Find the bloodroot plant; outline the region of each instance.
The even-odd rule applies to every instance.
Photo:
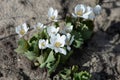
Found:
[[[27,33],[29,29],[29,28],[25,23],[20,26],[16,27],[16,33],[18,33],[20,38],[18,42],[18,47],[19,48],[15,49],[15,52],[19,53],[25,56],[34,62],[35,66],[40,66],[38,67],[47,69],[47,72],[51,74],[52,73],[56,71],[56,70],[59,66],[67,64],[68,59],[69,59],[72,53],[73,56],[75,52],[80,49],[80,48],[84,43],[86,40],[90,39],[91,35],[92,35],[94,26],[93,22],[96,16],[100,14],[101,10],[101,6],[99,5],[98,5],[93,8],[92,7],[81,4],[77,4],[75,8],[73,13],[65,18],[64,23],[64,25],[61,25],[61,21],[59,20],[58,19],[58,12],[56,9],[50,8],[49,7],[48,14],[48,19],[53,22],[48,26],[41,23],[40,22],[35,25],[34,26],[34,30],[36,31],[27,41],[24,37]],[[61,79],[64,80],[69,80],[69,78],[72,80],[88,80],[90,79],[90,75],[88,72],[84,71],[79,72],[77,68],[77,70],[72,68],[68,69],[65,68],[65,69],[58,72]],[[62,74],[65,73],[64,75]]]

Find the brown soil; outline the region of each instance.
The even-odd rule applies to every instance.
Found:
[[[48,80],[47,76],[45,71],[39,68],[36,68],[28,59],[21,55],[14,52],[14,50],[17,46],[17,42],[18,38],[14,33],[15,33],[15,27],[25,22],[30,26],[32,26],[37,22],[47,23],[47,12],[49,7],[51,7],[55,8],[59,10],[61,16],[59,16],[60,18],[65,16],[65,14],[73,11],[74,6],[78,4],[79,3],[84,3],[88,5],[95,6],[95,3],[99,3],[103,8],[102,12],[100,16],[96,17],[95,24],[95,32],[91,40],[87,43],[83,49],[82,49],[80,54],[75,54],[78,55],[70,59],[72,65],[73,64],[77,64],[79,65],[81,70],[87,70],[91,72],[93,77],[92,76],[92,80],[120,80],[120,1],[118,0],[67,0],[0,0],[0,80]],[[8,36],[10,37],[5,37]]]

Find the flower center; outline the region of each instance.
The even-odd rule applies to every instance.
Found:
[[[51,20],[54,20],[55,18],[55,16],[51,16]]]
[[[57,32],[54,32],[56,31],[52,32],[54,34]]]
[[[78,10],[76,14],[79,16],[82,16],[83,13],[82,10],[79,10],[79,12]]]
[[[60,42],[56,42],[54,46],[58,48],[62,45],[61,44]]]
[[[20,32],[21,35],[24,35],[25,34],[25,30],[23,29],[21,29]]]
[[[40,30],[41,28],[41,26],[37,26],[37,29]]]
[[[44,48],[45,44],[43,41],[41,44]]]

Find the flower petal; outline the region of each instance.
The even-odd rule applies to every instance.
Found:
[[[38,26],[43,27],[43,24],[39,22],[40,23],[37,23]]]
[[[70,24],[72,23],[67,23],[65,29],[66,32],[69,33],[73,30],[73,25]]]
[[[58,11],[56,10],[55,10],[53,15],[55,16],[55,20],[56,19],[58,15]]]
[[[59,48],[58,51],[63,54],[66,55],[66,50],[62,48]]]
[[[96,17],[95,16],[94,12],[91,12],[89,15],[89,19],[92,20]]]
[[[16,33],[20,34],[19,33],[20,29],[21,31],[21,26],[19,26],[15,28]]]
[[[83,16],[81,16],[82,18],[87,19],[89,18],[89,14],[93,11],[88,11],[90,12],[85,12],[87,13],[83,14]]]
[[[71,35],[72,34],[68,33],[66,35],[68,40],[69,38],[70,40]]]
[[[79,4],[77,5],[76,5],[75,9],[75,13],[76,13],[81,9],[81,5]]]
[[[40,39],[39,42],[39,49],[43,49],[47,48],[48,44],[48,40]]]
[[[70,51],[71,49],[71,47],[69,46],[67,46],[67,50]]]
[[[59,26],[57,29],[55,26],[50,26],[47,28],[47,32],[49,36],[51,36],[57,34],[59,30]]]
[[[81,5],[81,9],[84,14],[86,10],[86,6],[82,4]]]
[[[94,9],[89,6],[87,6],[87,12],[92,11],[94,11],[92,10]]]
[[[26,30],[25,31],[25,34],[27,32],[29,28],[28,28],[26,23],[22,24],[22,29]]]
[[[61,47],[64,47],[65,43],[66,37],[67,36],[63,35],[59,38],[61,39],[58,39],[61,44]]]
[[[102,9],[100,5],[96,5],[96,6],[93,10],[96,15],[99,15],[100,14]]]
[[[48,13],[49,18],[51,16],[52,16],[54,9],[51,7],[50,6]]]
[[[78,18],[77,17],[73,12],[72,15],[74,18]]]
[[[74,40],[74,36],[73,35],[70,41],[70,46]]]

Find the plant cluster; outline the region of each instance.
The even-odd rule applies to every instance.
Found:
[[[76,65],[72,66],[72,68],[66,68],[59,72],[53,79],[54,80],[89,80],[91,78],[91,74],[86,71],[79,71],[78,66],[74,66]]]
[[[41,68],[46,68],[50,74],[56,71],[56,69],[59,65],[63,64],[67,63],[66,62],[70,57],[70,55],[75,53],[81,46],[84,42],[90,38],[93,32],[93,30],[94,26],[93,21],[97,15],[99,15],[101,11],[101,7],[98,5],[93,8],[89,6],[86,6],[82,4],[77,4],[79,5],[76,5],[74,13],[73,13],[65,18],[64,22],[62,22],[59,20],[58,19],[58,12],[56,9],[50,8],[49,7],[48,14],[48,19],[53,22],[48,26],[41,23],[40,22],[35,25],[34,26],[34,30],[36,30],[36,31],[30,39],[26,40],[24,37],[25,33],[26,35],[29,28],[25,23],[20,26],[16,27],[16,33],[18,33],[20,38],[18,42],[18,48],[14,50],[17,51],[15,52],[22,54],[28,58],[29,59],[33,61],[35,65],[40,67]],[[73,80],[87,80],[89,79],[82,79],[81,76],[81,75],[85,75],[84,74],[90,76],[87,72],[79,72],[69,69],[65,69],[59,73],[62,79],[68,80],[66,79],[67,75],[71,75],[74,77]],[[66,75],[61,74],[66,71]],[[85,76],[83,77],[87,78]],[[73,71],[75,72],[72,72]]]

